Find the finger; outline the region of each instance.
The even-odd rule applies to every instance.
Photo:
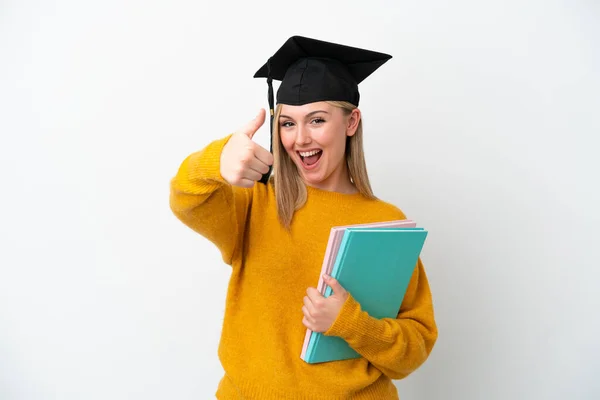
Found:
[[[314,331],[314,324],[309,321],[308,320],[305,316],[302,321],[302,322],[306,328],[307,328]]]
[[[319,306],[322,302],[324,299],[323,295],[314,288],[311,287],[307,289],[307,294],[311,301],[314,306]]]
[[[303,306],[302,309],[304,316],[309,322],[314,324],[316,322],[314,318],[310,313],[306,306]]]
[[[254,148],[254,153],[255,157],[263,163],[269,166],[274,164],[274,159],[273,154],[272,154],[267,150],[261,146],[259,145],[255,145]]]
[[[248,145],[245,150],[241,153],[240,160],[241,164],[247,168],[244,169],[250,169],[255,171],[261,174],[261,178],[264,173],[268,172],[268,166],[267,166],[255,157],[254,152],[254,145],[252,141],[248,139]],[[259,180],[259,178],[255,180]]]
[[[261,108],[257,116],[242,128],[241,131],[243,133],[248,137],[252,139],[252,138],[265,121],[265,110]]]
[[[257,180],[254,180],[243,178],[237,183],[237,187],[238,186],[246,188],[252,188]]]
[[[262,174],[252,169],[247,169],[243,171],[242,175],[242,179],[245,179],[253,181],[258,181],[262,178]]]
[[[305,296],[304,299],[304,305],[307,309],[312,316],[316,311],[314,306],[312,302],[308,296]]]
[[[263,174],[267,173],[269,170],[269,166],[262,161],[258,158],[256,157],[252,157],[252,159],[248,160],[248,166],[255,171],[260,173]]]
[[[344,294],[346,291],[336,279],[328,275],[324,275],[324,280],[326,284],[332,288],[333,292],[333,294],[338,294],[336,295]]]

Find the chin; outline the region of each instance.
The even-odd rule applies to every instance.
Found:
[[[324,180],[320,177],[312,177],[304,175],[303,178],[304,182],[308,185],[312,186],[316,186],[322,183],[323,181]]]
[[[300,173],[302,178],[307,185],[314,186],[319,186],[327,180],[326,169],[313,171],[307,171],[303,170],[299,166]]]

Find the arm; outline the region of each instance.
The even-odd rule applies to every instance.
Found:
[[[409,284],[397,318],[390,318],[378,319],[370,316],[360,308],[360,304],[349,294],[333,324],[324,334],[343,338],[350,346],[385,374],[392,379],[401,379],[407,376],[425,362],[431,352],[436,341],[438,333],[435,321],[431,295],[428,281],[420,258]]]
[[[220,159],[223,148],[232,135],[222,139],[214,141],[201,150],[188,156],[182,163],[175,177],[170,182],[170,207],[175,216],[186,225],[215,244],[221,252],[223,260],[230,265],[234,254],[241,246],[247,211],[251,201],[251,193],[249,189],[233,186],[223,179],[220,172]]]

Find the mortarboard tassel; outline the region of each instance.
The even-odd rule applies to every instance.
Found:
[[[272,82],[271,71],[271,58],[269,58],[267,62],[267,71],[268,97],[270,117],[270,152],[273,153],[273,134],[274,112],[274,99]],[[263,175],[260,181],[262,183],[267,183],[272,170],[272,166],[269,166],[269,171]]]

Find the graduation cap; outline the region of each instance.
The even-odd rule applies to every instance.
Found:
[[[331,100],[336,101],[345,101],[358,106],[360,97],[357,85],[361,82],[392,57],[391,55],[364,49],[298,36],[292,36],[283,45],[255,74],[254,78],[267,78],[270,115],[271,153],[274,112],[274,99],[272,83],[273,78],[281,81],[276,97],[277,104],[300,105],[314,102]],[[267,183],[271,170],[262,177],[261,182]]]

